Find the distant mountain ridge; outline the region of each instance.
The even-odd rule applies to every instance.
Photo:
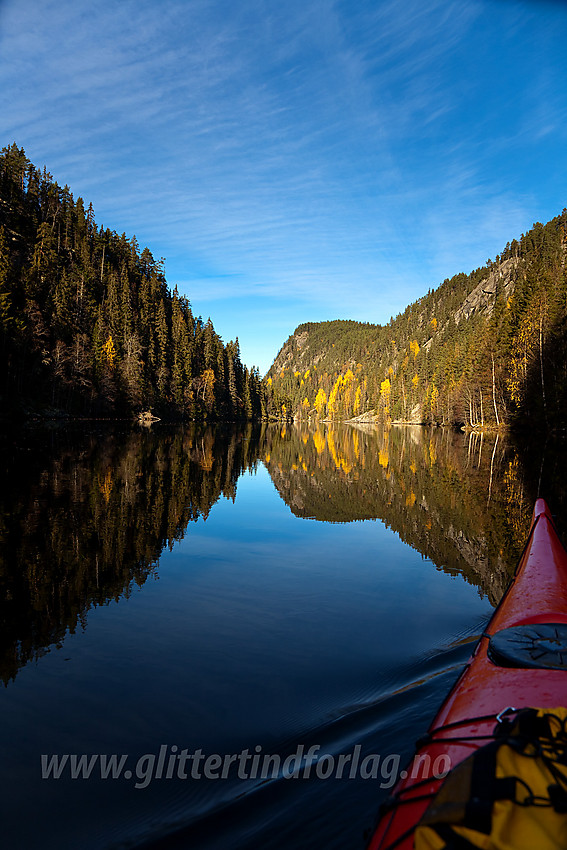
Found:
[[[267,375],[267,382],[284,407],[297,418],[350,419],[354,418],[491,427],[537,423],[549,429],[561,429],[565,420],[567,389],[567,209],[545,225],[536,223],[529,232],[507,244],[502,254],[469,274],[459,273],[411,304],[385,326],[345,320],[301,324],[282,346]]]

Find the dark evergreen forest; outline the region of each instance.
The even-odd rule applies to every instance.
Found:
[[[163,260],[156,261],[147,247],[141,251],[136,239],[96,224],[93,206],[74,198],[68,186],[60,187],[46,170],[39,171],[14,143],[0,153],[0,410],[5,413],[127,417],[149,410],[167,419],[234,421],[262,418],[345,419],[367,416],[384,420],[489,427],[514,425],[551,431],[563,431],[567,409],[567,210],[546,224],[539,223],[479,269],[447,279],[383,326],[344,320],[300,325],[281,349],[265,381],[241,363],[238,340],[223,343],[210,321],[194,316],[187,298],[167,286]]]
[[[37,170],[15,143],[0,153],[0,399],[2,411],[81,416],[129,416],[147,409],[170,419],[240,420],[257,418],[265,414],[265,396],[258,371],[241,364],[238,339],[224,344],[211,323],[193,315],[188,299],[167,286],[162,260],[156,261],[147,247],[141,251],[136,239],[97,225],[92,205],[86,207],[82,198],[75,199],[67,185],[61,188],[46,170]]]

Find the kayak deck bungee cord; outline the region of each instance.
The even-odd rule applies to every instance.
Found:
[[[443,703],[426,736],[417,742],[415,755],[384,805],[368,850],[467,850],[478,846],[488,850],[542,850],[567,848],[567,553],[560,540],[546,501],[537,499],[528,539],[514,576],[466,666]]]

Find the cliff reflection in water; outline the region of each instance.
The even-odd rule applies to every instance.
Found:
[[[6,684],[25,663],[45,653],[50,645],[60,646],[66,634],[85,624],[88,608],[127,596],[135,585],[141,586],[154,571],[162,549],[185,537],[189,523],[207,515],[221,495],[235,499],[237,478],[256,463],[260,433],[251,429],[231,433],[186,429],[135,430],[124,433],[35,432],[25,437],[7,437],[0,461],[5,476],[0,505],[0,677]]]
[[[462,574],[496,602],[503,591],[525,541],[536,489],[527,486],[517,452],[502,439],[458,434],[445,429],[333,427],[322,425],[317,428],[249,426],[245,429],[159,428],[89,433],[66,428],[52,432],[41,430],[4,438],[0,460],[5,485],[0,492],[0,678],[6,683],[29,661],[62,644],[66,634],[85,626],[88,609],[126,596],[153,574],[162,550],[187,535],[189,523],[206,516],[221,496],[235,499],[238,476],[263,460],[281,497],[296,515],[330,523],[379,518],[443,571]],[[553,468],[563,469],[560,458]]]
[[[345,522],[374,518],[381,519],[405,541],[442,569],[453,574],[460,573],[486,593],[494,605],[506,587],[523,547],[533,505],[533,496],[524,485],[517,453],[502,439],[474,433],[466,435],[447,429],[430,429],[414,426],[388,428],[320,425],[317,429],[286,427],[269,431],[264,459],[276,487],[295,515],[327,522]]]

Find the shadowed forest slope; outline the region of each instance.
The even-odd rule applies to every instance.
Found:
[[[193,315],[188,299],[167,286],[162,261],[156,261],[147,247],[140,251],[137,241],[96,224],[92,204],[86,208],[82,198],[74,198],[68,186],[61,188],[48,172],[38,170],[15,144],[0,153],[0,412],[49,412],[83,416],[104,415],[128,415],[150,408],[169,418],[232,420],[259,418],[263,412],[264,393],[258,371],[241,364],[238,339],[224,345],[211,323]]]

